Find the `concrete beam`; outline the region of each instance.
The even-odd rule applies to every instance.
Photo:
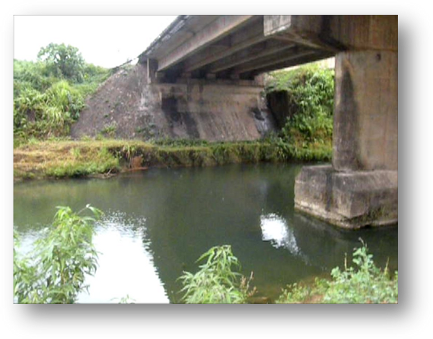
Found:
[[[271,57],[260,58],[256,60],[236,68],[232,72],[236,74],[240,74],[259,69],[261,68],[272,67],[275,65],[294,60],[298,60],[304,57],[309,56],[316,53],[310,50],[306,51],[297,52],[295,48],[291,48],[291,51],[285,51],[271,55]]]
[[[352,50],[371,50],[392,51],[396,52],[398,49],[398,16],[394,15],[360,15],[342,16],[331,16],[328,25],[328,35],[332,40],[337,41],[347,49]]]
[[[335,51],[370,49],[398,51],[398,16],[376,15],[326,15],[322,16],[306,15],[296,15],[288,16],[272,15],[270,16],[264,16],[264,35],[295,42],[303,45],[324,50]]]
[[[205,27],[199,32],[167,55],[158,60],[158,71],[166,70],[170,67],[184,60],[193,53],[197,53],[201,49],[229,34],[235,29],[251,20],[254,16],[222,16]],[[185,70],[186,73],[192,70]]]
[[[246,49],[240,52],[234,54],[227,58],[217,62],[210,67],[208,71],[216,73],[233,67],[253,61],[261,58],[273,55],[280,52],[285,51],[296,46],[293,44],[287,44],[276,41],[269,41],[264,44],[260,46],[254,46]]]
[[[328,37],[326,36],[330,34],[330,21],[333,16],[303,15],[291,15],[287,16],[273,15],[264,16],[264,35],[278,39],[294,42],[301,45],[312,48],[336,52],[341,49],[344,49],[337,43]]]
[[[273,64],[268,66],[260,66],[253,70],[251,70],[251,77],[261,73],[273,71],[290,67],[303,64],[320,60],[328,58],[334,54],[324,54],[312,51],[310,51],[308,55],[298,55],[297,57],[283,61],[280,63]]]
[[[226,47],[222,48],[218,51],[214,51],[206,49],[197,55],[185,60],[185,71],[190,72],[198,69],[227,57],[244,49],[267,40],[263,33],[262,20],[257,20],[255,17],[251,26],[249,25],[243,29],[237,32],[234,32],[232,36],[230,36],[230,47]]]

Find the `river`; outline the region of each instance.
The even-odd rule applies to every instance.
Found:
[[[231,165],[207,168],[155,169],[121,175],[108,179],[75,179],[20,182],[14,185],[14,227],[22,236],[22,250],[28,250],[43,228],[50,224],[58,206],[68,206],[77,211],[89,204],[104,211],[105,215],[96,226],[95,246],[99,252],[99,267],[94,277],[88,277],[89,293],[84,292],[79,295],[78,303],[117,303],[122,298],[129,297],[129,301],[137,303],[179,303],[182,297],[179,277],[183,271],[197,272],[197,258],[214,245],[229,244],[242,265],[242,273],[247,276],[254,271],[254,279],[251,284],[257,288],[258,294],[275,300],[287,284],[326,275],[335,266],[343,267],[345,253],[352,254],[353,248],[361,245],[360,238],[367,243],[376,263],[382,267],[388,262],[391,270],[398,270],[398,226],[350,231],[340,229],[294,211],[294,179],[302,165],[282,164],[261,164],[257,165]]]

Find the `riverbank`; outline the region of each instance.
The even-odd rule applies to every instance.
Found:
[[[219,142],[215,143],[195,141],[181,141],[150,143],[137,140],[122,140],[108,139],[96,140],[91,139],[79,141],[71,140],[37,141],[14,147],[14,180],[53,178],[84,177],[95,176],[104,178],[120,173],[130,171],[144,170],[150,167],[196,167],[213,166],[236,163],[280,162],[293,161],[330,161],[332,152],[332,146],[318,143],[308,148],[298,148],[290,144],[285,143],[278,139],[274,140],[243,142]]]

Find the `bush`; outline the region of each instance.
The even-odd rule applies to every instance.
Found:
[[[290,285],[284,291],[277,303],[299,303],[308,302],[331,303],[398,303],[398,273],[397,271],[392,279],[387,266],[383,271],[374,265],[373,256],[368,253],[368,247],[365,245],[354,250],[353,257],[354,266],[348,267],[346,259],[343,271],[338,266],[332,270],[331,275],[332,279],[330,281],[323,279],[316,279],[315,283],[311,286],[300,285],[296,284]]]
[[[69,46],[51,44],[40,50],[38,62],[33,62],[14,60],[14,139],[25,141],[31,138],[45,139],[52,137],[60,137],[69,135],[70,127],[79,117],[81,111],[85,106],[85,98],[96,90],[98,85],[108,77],[110,73],[107,69],[89,64],[86,64],[76,48]]]
[[[186,291],[183,300],[188,304],[245,303],[247,299],[253,292],[249,292],[249,281],[238,272],[233,270],[240,270],[241,266],[238,260],[232,253],[231,246],[227,245],[213,247],[199,258],[197,262],[207,258],[206,263],[200,266],[200,270],[194,274],[186,272],[180,277],[184,286],[181,292]]]
[[[286,116],[286,122],[282,128],[279,136],[283,141],[291,144],[299,148],[314,148],[316,144],[332,144],[333,121],[334,89],[334,70],[322,69],[315,64],[307,66],[301,67],[291,71],[279,71],[271,73],[265,89],[266,93],[270,93],[276,91],[285,91],[287,94],[288,102]]]
[[[84,282],[86,274],[92,275],[96,272],[98,256],[92,242],[94,231],[93,225],[103,212],[88,205],[80,212],[75,213],[68,207],[59,207],[51,228],[47,229],[45,237],[36,241],[34,250],[25,256],[19,255],[15,249],[18,245],[18,236],[14,233],[14,299],[19,303],[74,303],[78,293],[87,288]],[[80,216],[80,213],[85,210],[90,210],[95,218],[87,216]]]

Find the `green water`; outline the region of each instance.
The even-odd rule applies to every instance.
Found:
[[[75,210],[81,209],[88,203],[104,211],[106,215],[97,226],[95,245],[100,252],[99,267],[95,276],[88,279],[89,293],[80,294],[79,303],[100,303],[119,302],[116,298],[129,297],[138,303],[176,303],[180,301],[180,283],[176,280],[184,270],[194,272],[198,269],[195,260],[213,245],[231,244],[234,253],[242,264],[242,273],[249,276],[250,272],[254,272],[253,285],[257,287],[259,296],[266,296],[275,300],[287,284],[325,274],[338,265],[343,266],[345,253],[352,254],[352,248],[360,246],[359,237],[367,243],[377,263],[383,267],[388,260],[391,270],[398,269],[398,227],[391,227],[353,231],[344,231],[294,211],[294,177],[300,171],[301,165],[288,165],[263,164],[259,165],[236,165],[208,168],[176,169],[151,169],[147,171],[114,177],[110,179],[89,179],[27,182],[16,184],[14,188],[14,226],[23,236],[23,251],[39,236],[39,231],[51,222],[58,205],[70,206]]]

